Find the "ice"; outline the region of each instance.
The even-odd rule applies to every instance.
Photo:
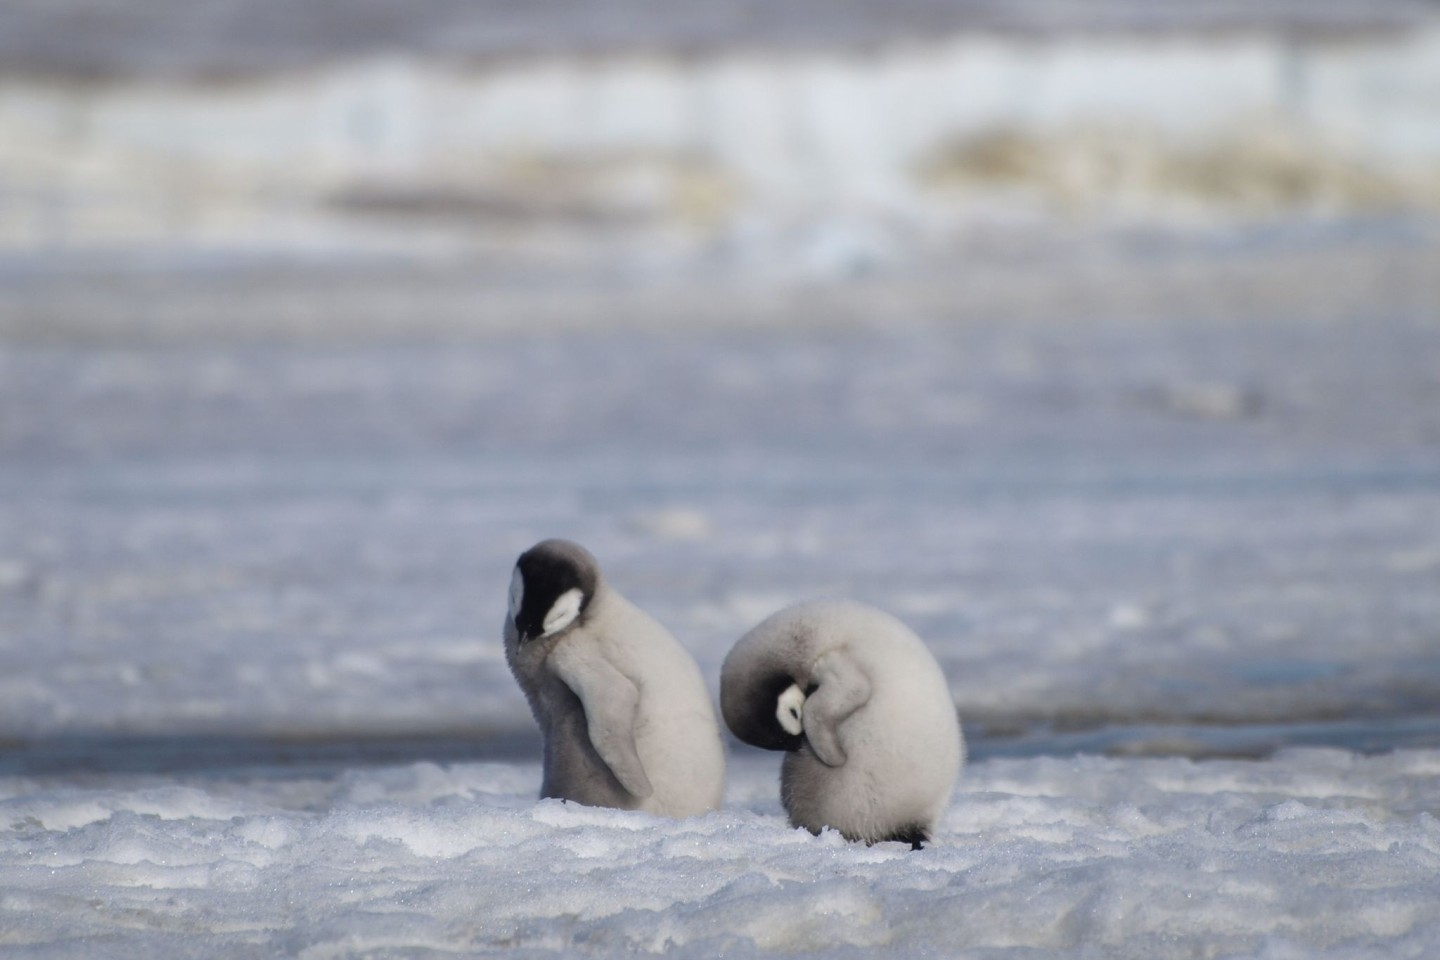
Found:
[[[525,704],[505,665],[497,634],[514,557],[543,536],[565,535],[589,545],[617,586],[682,638],[711,679],[733,640],[775,609],[812,596],[850,595],[899,614],[934,648],[971,729],[1085,735],[1102,726],[1151,727],[1150,744],[1263,754],[1226,731],[1349,722],[1352,747],[1381,727],[1432,746],[1440,673],[1435,647],[1440,401],[1434,378],[1440,335],[1421,307],[1434,293],[1418,281],[1398,285],[1398,315],[1378,321],[1269,313],[1234,322],[1076,316],[1063,321],[977,318],[888,329],[593,329],[557,338],[544,331],[419,342],[195,343],[155,347],[10,343],[0,346],[0,547],[4,554],[0,731],[26,741],[115,737],[117,752],[177,737],[534,737]],[[1241,416],[1200,415],[1167,399],[1224,375],[1265,399]],[[99,742],[66,748],[104,766]]]
[[[1440,926],[1433,909],[1440,887],[1440,750],[1403,751],[1377,757],[1308,749],[1285,751],[1266,763],[1082,757],[984,761],[970,766],[931,846],[917,853],[898,843],[867,847],[788,828],[778,807],[774,761],[751,750],[735,755],[727,801],[719,813],[681,821],[533,799],[540,775],[537,763],[432,765],[349,771],[343,778],[293,781],[141,778],[87,789],[5,777],[0,783],[0,928],[12,956],[47,956],[57,949],[103,943],[112,956],[421,956],[433,953],[612,956],[664,951],[681,956],[755,956],[798,951],[838,957],[876,946],[898,955],[1057,956],[1364,956],[1423,957],[1440,948]]]

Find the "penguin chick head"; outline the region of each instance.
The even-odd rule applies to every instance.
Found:
[[[599,582],[598,564],[590,553],[579,545],[569,541],[553,539],[538,543],[519,557],[512,576],[509,600],[509,613],[521,642],[555,634],[574,624],[584,613],[592,600]]]
[[[786,672],[775,670],[743,680],[722,674],[722,713],[732,732],[741,740],[753,746],[771,750],[792,751],[800,749],[805,741],[803,730],[803,707],[807,694],[800,684]]]

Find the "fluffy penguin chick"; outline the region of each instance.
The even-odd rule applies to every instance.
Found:
[[[722,668],[721,702],[724,719],[737,738],[756,747],[788,751],[782,766],[781,795],[791,823],[817,833],[828,825],[852,841],[906,841],[916,848],[929,839],[936,820],[947,805],[964,758],[964,743],[947,680],[925,644],[900,621],[876,609],[849,601],[811,601],[775,613],[738,640]]]
[[[695,661],[666,629],[607,585],[592,554],[579,545],[563,540],[544,540],[520,556],[513,573],[504,636],[507,662],[528,700],[544,738],[542,797],[684,817],[718,808],[723,793],[724,752],[712,702]]]

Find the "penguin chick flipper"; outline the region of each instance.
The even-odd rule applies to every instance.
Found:
[[[818,660],[812,673],[813,692],[804,700],[802,721],[804,734],[815,756],[829,767],[843,766],[847,758],[839,740],[838,731],[839,725],[869,700],[871,691],[870,681],[845,652],[836,650],[826,654]]]
[[[636,749],[635,724],[640,695],[634,683],[602,657],[584,650],[561,644],[549,658],[557,675],[578,697],[584,710],[590,740],[600,757],[624,789],[639,799],[648,799],[653,793],[653,789]]]

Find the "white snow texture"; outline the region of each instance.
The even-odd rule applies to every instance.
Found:
[[[894,843],[868,847],[787,827],[775,797],[774,766],[766,757],[737,762],[723,811],[683,821],[532,799],[540,775],[536,764],[417,765],[345,774],[340,780],[137,780],[121,788],[52,787],[12,778],[0,782],[0,949],[7,957],[356,956],[618,956],[637,952],[708,958],[797,953],[840,957],[882,947],[886,956],[1260,957],[1434,957],[1440,949],[1440,751],[1405,751],[1366,759],[1340,750],[1290,750],[1267,762],[1078,758],[985,761],[968,768],[934,845],[918,853]]]

